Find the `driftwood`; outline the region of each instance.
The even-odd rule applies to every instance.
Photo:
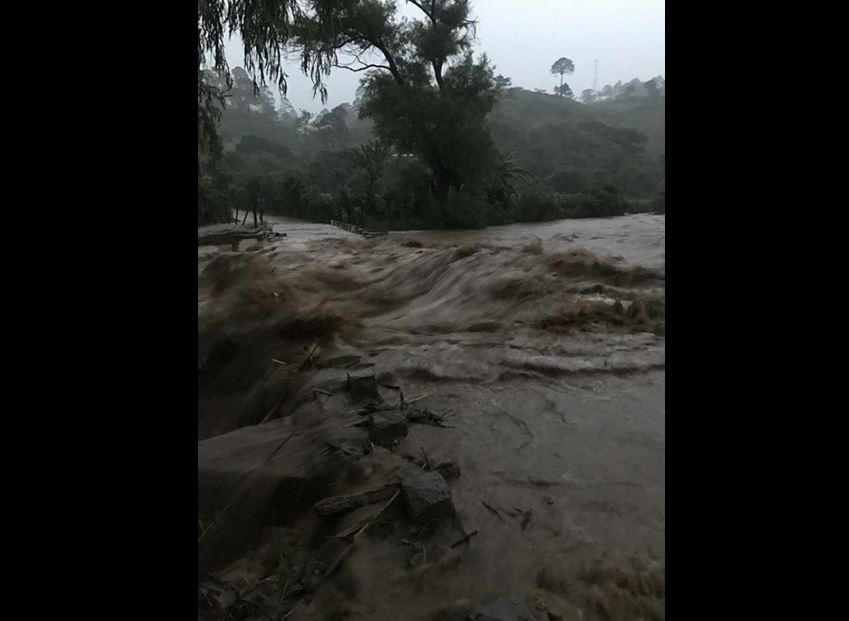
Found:
[[[386,500],[392,497],[399,491],[400,481],[395,481],[374,489],[355,494],[332,497],[324,499],[315,504],[313,508],[321,517],[347,511]],[[460,468],[455,462],[443,462],[431,470],[438,472],[446,479],[460,477]],[[332,443],[331,447],[336,448]]]
[[[353,535],[347,544],[335,557],[324,574],[324,579],[327,580],[341,565],[350,555],[354,548],[357,537],[367,530],[372,523],[383,514],[384,511],[393,503],[400,493],[400,490],[396,490],[387,503],[381,507],[378,511],[366,520],[364,524],[359,524],[355,527],[337,535],[340,538],[345,538]]]
[[[426,409],[420,408],[404,408],[405,416],[408,421],[412,424],[422,424],[445,428],[451,428],[451,426],[444,423],[444,415],[440,416]],[[450,412],[449,410],[446,414]]]
[[[481,503],[482,501],[483,506],[493,513],[497,518],[503,522],[505,522],[504,518],[501,515],[497,510],[486,502],[482,500]]]
[[[390,507],[400,493],[400,488],[393,495],[386,504],[382,506],[379,510],[370,516],[364,521],[336,535],[337,538],[345,538],[353,535],[354,539],[361,534],[376,520]]]
[[[407,404],[412,404],[416,402],[427,398],[431,396],[431,393],[427,392],[425,392],[425,393],[413,399],[406,401]]]
[[[453,549],[467,542],[474,536],[478,534],[478,530],[476,530],[466,535],[462,538],[449,546]]]
[[[398,483],[391,483],[378,488],[357,494],[340,496],[328,498],[320,501],[314,505],[314,509],[319,515],[324,516],[350,510],[389,499],[398,491]]]

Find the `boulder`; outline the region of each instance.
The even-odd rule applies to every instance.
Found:
[[[367,368],[350,371],[347,376],[347,388],[353,398],[358,400],[365,399],[381,399],[377,389],[377,384],[375,375],[372,369]]]
[[[433,520],[449,518],[454,515],[454,509],[451,492],[444,478],[439,472],[433,471],[425,473],[409,476],[402,479],[401,488],[408,513],[413,523],[421,523]]]
[[[370,418],[370,438],[372,442],[385,447],[390,446],[407,436],[408,430],[406,418],[396,410],[389,410],[385,411],[378,411],[372,414]]]

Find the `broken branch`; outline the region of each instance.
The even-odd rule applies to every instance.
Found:
[[[379,517],[383,514],[386,510],[395,500],[400,493],[400,490],[397,490],[385,505],[375,513],[362,522],[337,534],[336,538],[344,538],[353,534],[355,538],[363,532]]]
[[[462,538],[449,546],[453,549],[467,542],[474,536],[478,534],[478,530],[476,530],[466,535]]]
[[[319,515],[324,516],[346,511],[385,500],[390,497],[398,491],[398,483],[390,483],[379,488],[356,494],[333,497],[322,500],[314,505],[314,509]]]
[[[497,510],[486,502],[482,500],[481,502],[485,508],[486,508],[495,515],[496,515],[497,518],[503,522],[505,522],[504,518],[503,518]]]

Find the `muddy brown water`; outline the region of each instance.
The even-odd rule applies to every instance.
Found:
[[[451,528],[412,544],[380,527],[360,538],[340,568],[305,596],[275,599],[282,586],[271,580],[254,592],[271,615],[292,610],[287,619],[428,619],[464,610],[499,594],[518,593],[541,620],[550,612],[569,618],[664,618],[665,495],[665,233],[663,216],[636,215],[616,218],[505,226],[470,232],[404,232],[367,240],[330,226],[271,219],[286,238],[241,252],[209,247],[198,248],[199,394],[199,510],[209,522],[220,514],[200,553],[201,582],[209,569],[232,579],[279,573],[280,581],[303,582],[291,559],[320,557],[328,539],[376,508],[359,510],[328,527],[309,508],[320,497],[367,489],[416,467],[402,456],[458,462],[462,475],[450,483],[458,518]],[[450,429],[416,425],[393,452],[379,450],[360,458],[327,454],[327,441],[359,452],[366,434],[350,424],[358,418],[342,385],[351,368],[374,368],[384,400],[397,404],[400,394],[437,413],[449,411]],[[479,534],[456,549],[445,546],[474,529]],[[411,547],[421,546],[424,561],[410,568]],[[268,521],[269,505],[284,514]],[[268,456],[284,440],[287,444],[267,463]],[[281,501],[279,479],[288,481]]]

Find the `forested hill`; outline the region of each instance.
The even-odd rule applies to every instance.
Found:
[[[493,187],[456,211],[470,212],[452,225],[472,225],[584,215],[614,215],[658,199],[664,194],[665,98],[663,89],[636,89],[631,82],[591,94],[583,92],[583,101],[520,88],[505,88],[485,121],[504,162],[500,169],[509,185],[497,180]],[[429,203],[427,176],[419,163],[398,153],[362,150],[374,138],[372,120],[359,117],[361,99],[315,114],[295,110],[285,98],[276,100],[269,88],[256,89],[244,70],[235,68],[220,123],[224,152],[207,183],[213,188],[208,196],[224,205],[263,196],[267,211],[320,220],[332,217],[397,225],[440,225]],[[206,79],[222,87],[224,82],[209,72]]]

